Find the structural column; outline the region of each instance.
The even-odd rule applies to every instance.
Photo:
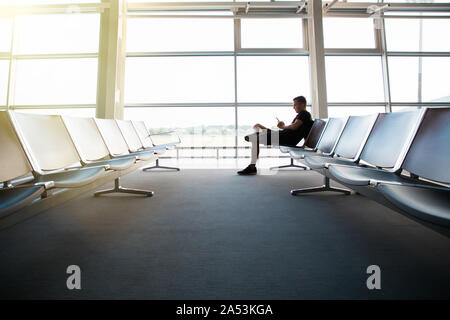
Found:
[[[310,79],[312,95],[312,114],[313,118],[327,118],[328,116],[327,96],[325,68],[324,45],[323,37],[322,4],[322,0],[309,0],[307,9],[308,11],[308,37],[310,57],[309,59],[310,65]]]
[[[96,116],[99,118],[114,119],[123,119],[124,109],[124,73],[126,53],[126,19],[127,9],[125,0],[102,0],[102,2],[109,3],[109,8],[106,8],[101,15],[100,40],[98,67],[97,104]]]

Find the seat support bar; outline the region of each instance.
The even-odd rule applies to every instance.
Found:
[[[291,190],[291,195],[297,196],[298,195],[308,193],[319,192],[330,191],[335,192],[339,192],[343,193],[347,195],[351,194],[351,192],[347,190],[340,188],[331,187],[330,185],[330,181],[328,177],[324,176],[324,185],[317,187],[306,188],[296,189]]]
[[[159,163],[159,159],[156,159],[156,164],[153,166],[148,167],[141,169],[144,171],[155,169],[166,169],[171,170],[180,171],[180,168],[176,167],[160,166]]]
[[[271,167],[270,170],[278,169],[287,168],[293,167],[298,168],[305,170],[310,170],[309,166],[308,168],[307,166],[294,164],[294,159],[292,158],[290,160],[290,164],[288,165],[286,165]]]
[[[117,177],[114,181],[114,188],[110,189],[102,190],[94,193],[94,196],[98,196],[111,193],[120,193],[133,194],[144,195],[148,197],[154,196],[154,192],[152,191],[141,190],[137,189],[125,188],[121,186],[120,185],[120,177]]]

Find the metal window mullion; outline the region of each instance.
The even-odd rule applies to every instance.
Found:
[[[66,53],[62,54],[14,54],[13,57],[17,60],[32,60],[53,59],[75,59],[80,58],[78,59],[85,58],[98,58],[98,53]]]
[[[388,56],[401,57],[420,57],[418,56],[427,57],[450,57],[450,51],[446,52],[427,52],[409,51],[411,52],[388,51],[387,54]]]
[[[209,51],[211,52],[205,51],[188,51],[184,52],[130,52],[126,53],[126,58],[132,57],[130,58],[141,57],[176,57],[211,56],[234,56],[235,51]]]
[[[379,37],[381,46],[382,58],[381,56],[383,79],[384,90],[385,102],[385,112],[392,112],[392,102],[390,86],[390,82],[389,67],[387,51],[386,33],[385,22],[383,16],[380,21],[381,28],[379,30]]]
[[[80,3],[76,4],[46,4],[30,5],[26,6],[22,5],[9,5],[3,6],[2,11],[0,13],[0,17],[8,17],[18,15],[36,15],[59,14],[74,14],[83,13],[81,14],[99,13],[103,12],[103,10],[110,7],[110,3]]]
[[[237,82],[238,84],[237,65],[237,53],[241,46],[241,19],[235,19],[234,22],[234,90],[235,98],[234,105],[235,127],[235,147],[239,146],[238,145],[238,125],[239,121],[238,114],[238,87]],[[236,147],[235,152],[235,157],[238,158],[238,151]]]
[[[11,106],[15,109],[57,109],[78,108],[82,109],[87,108],[94,108],[97,106],[94,104],[65,104],[45,105],[40,104],[38,105],[13,105]]]
[[[277,107],[291,107],[292,105],[291,103],[281,102],[273,102],[269,103],[265,102],[241,103],[237,102],[221,103],[210,102],[212,103],[137,103],[135,104],[129,103],[124,106],[127,108],[187,108],[193,108],[191,107],[199,108],[197,107],[209,108],[214,107],[212,108],[225,107],[232,108],[237,104],[238,107],[272,107],[270,108]]]
[[[303,44],[303,49],[309,56],[309,49],[308,32],[308,18],[304,18],[303,20],[302,18],[302,26]]]
[[[308,51],[302,48],[283,48],[285,49],[277,48],[239,48],[238,52],[238,55],[308,55]]]
[[[14,56],[15,31],[16,17],[14,16],[13,15],[12,20],[11,40],[10,44],[9,59],[8,82],[7,87],[6,108],[9,109],[12,104],[14,104],[15,83],[16,79],[15,65],[16,63]]]
[[[436,106],[434,107],[442,106],[450,106],[450,102],[408,102],[392,102],[392,106],[396,107],[413,106],[418,106],[416,107],[425,106]]]
[[[325,56],[380,56],[381,52],[377,49],[325,49]]]

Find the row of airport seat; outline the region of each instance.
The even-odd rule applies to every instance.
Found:
[[[324,186],[292,190],[291,195],[299,195],[312,192],[332,191],[350,194],[350,191],[330,186],[330,179],[395,210],[423,221],[446,227],[450,227],[450,143],[450,108],[423,108],[417,110],[375,114],[363,116],[351,116],[347,118],[331,118],[327,121],[316,119],[303,147],[280,147],[281,152],[289,153],[292,159],[303,159],[309,168],[318,172],[324,176]]]
[[[143,121],[134,121],[73,117],[54,115],[43,115],[6,111],[0,111],[0,144],[2,152],[0,154],[0,217],[4,217],[29,205],[37,200],[49,197],[55,189],[77,188],[85,186],[106,176],[111,172],[124,172],[147,162],[156,160],[166,150],[172,148],[179,143],[179,139],[159,144],[155,142],[155,136],[151,136],[148,129]],[[120,174],[114,177],[114,188],[95,192],[95,196],[116,192],[153,196],[152,191],[123,188],[120,184]]]

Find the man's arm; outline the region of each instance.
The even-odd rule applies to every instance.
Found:
[[[297,120],[293,123],[287,126],[283,123],[279,123],[278,128],[285,130],[296,130],[303,124],[302,120],[296,119]]]

